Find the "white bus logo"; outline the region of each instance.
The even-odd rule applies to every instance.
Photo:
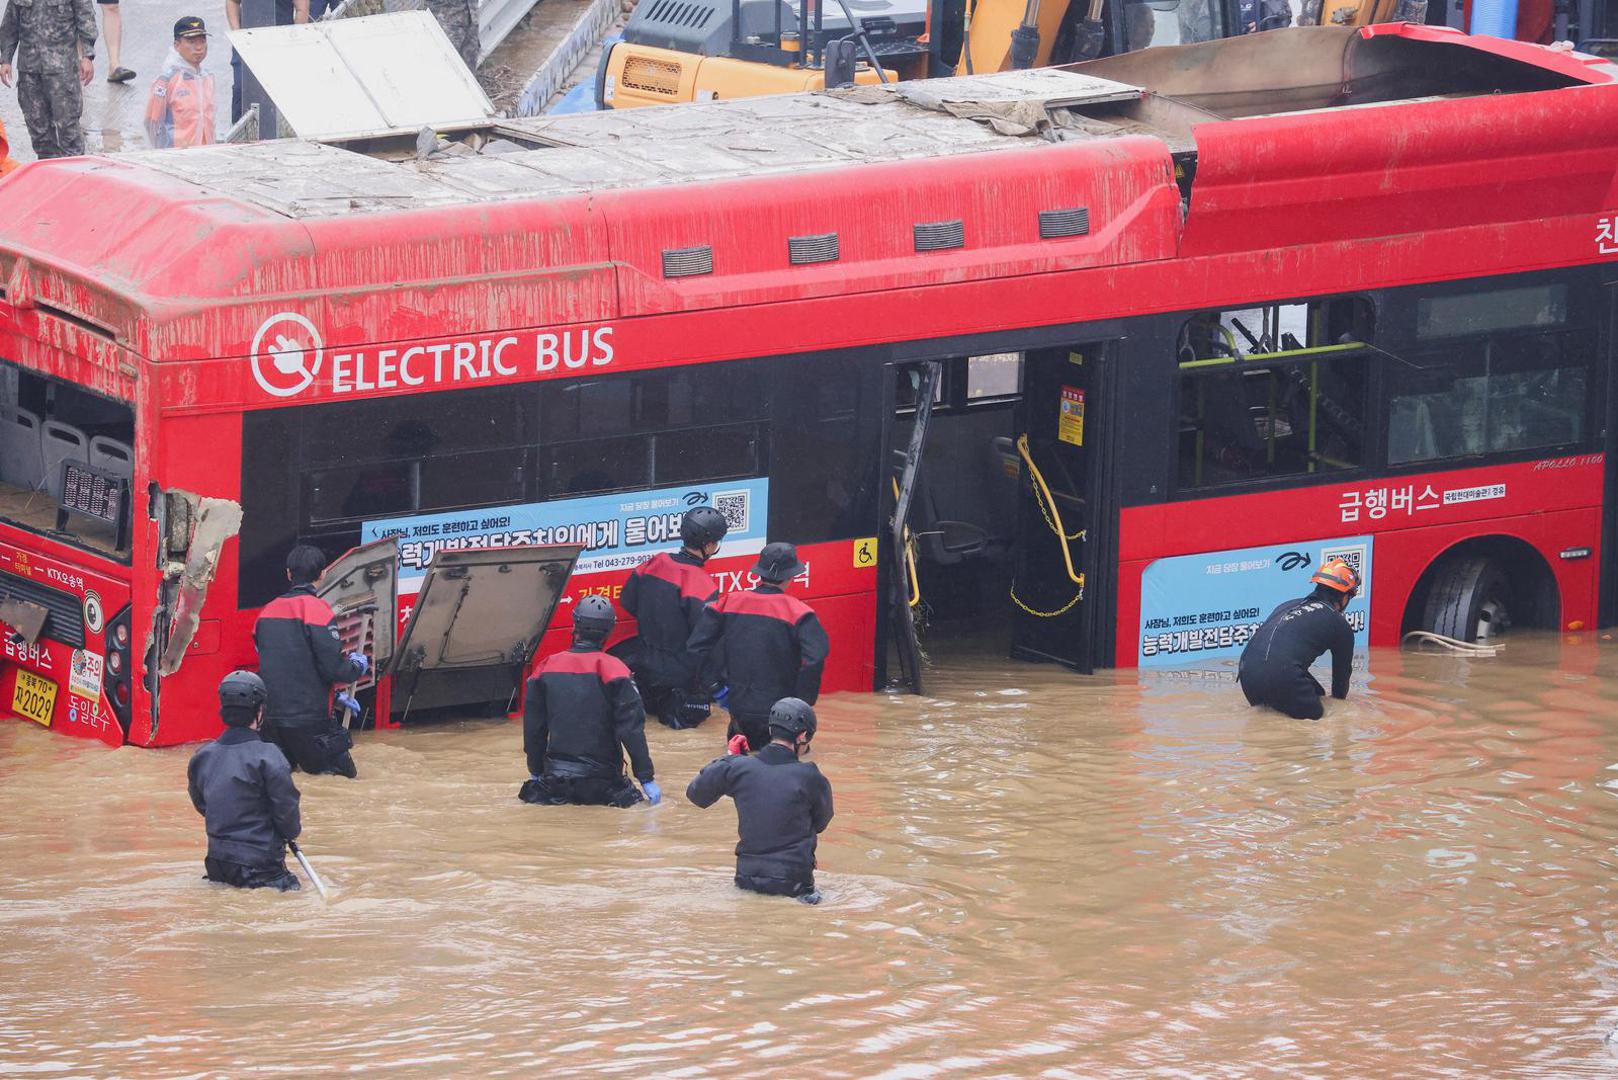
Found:
[[[253,376],[263,391],[277,397],[294,396],[311,386],[319,373],[323,358],[323,348],[320,334],[309,320],[296,313],[284,312],[272,316],[261,325],[253,340],[250,361]]]

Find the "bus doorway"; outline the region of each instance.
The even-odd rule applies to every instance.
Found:
[[[1108,343],[1096,342],[1030,351],[1025,355],[1022,398],[1017,410],[1018,491],[1009,599],[1012,606],[1012,658],[1037,662],[1055,662],[1087,674],[1110,656],[1111,600],[1104,583],[1111,560],[1115,517],[1106,462],[1108,381],[1112,366]]]
[[[1111,622],[1092,599],[1101,590],[1116,524],[1109,498],[1096,498],[1107,478],[1101,462],[1097,401],[1111,368],[1105,343],[1081,343],[894,365],[892,422],[886,442],[892,461],[883,535],[888,631],[879,650],[887,685],[919,691],[928,647],[943,641],[1035,662],[1057,662],[1084,673],[1111,660]]]

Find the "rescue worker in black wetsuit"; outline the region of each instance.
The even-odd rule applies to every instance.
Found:
[[[290,762],[311,774],[331,773],[354,778],[358,773],[349,751],[353,743],[347,731],[331,716],[332,687],[353,682],[369,670],[369,659],[361,652],[344,653],[331,606],[315,595],[314,585],[326,566],[325,554],[311,545],[297,545],[287,555],[286,571],[293,588],[264,607],[255,625],[254,637],[259,656],[259,672],[271,695],[266,708],[266,735],[280,747]],[[338,702],[358,713],[358,703],[341,694]]]
[[[730,711],[729,738],[742,733],[754,749],[769,743],[768,720],[773,705],[784,697],[795,697],[812,705],[818,698],[822,671],[829,651],[829,640],[815,613],[805,602],[784,593],[784,584],[805,571],[791,543],[771,543],[764,547],[752,572],[762,580],[752,591],[728,592],[706,608],[688,643],[689,652],[703,664],[703,677],[712,698]]]
[[[718,598],[718,588],[703,566],[716,554],[728,528],[723,515],[711,506],[699,506],[686,511],[681,520],[682,549],[676,553],[658,553],[633,570],[620,596],[624,609],[639,622],[637,635],[611,651],[629,664],[647,709],[665,725],[677,729],[697,726],[711,715],[706,692],[698,687],[698,667],[686,649],[691,635],[705,607]]]
[[[526,686],[524,714],[524,746],[530,777],[519,790],[519,798],[528,803],[603,805],[626,808],[646,798],[654,805],[662,799],[644,734],[645,711],[628,666],[601,648],[617,622],[611,602],[600,596],[588,596],[574,608],[573,648],[546,658]],[[624,774],[623,756],[627,752],[640,789]]]
[[[741,888],[770,895],[791,896],[811,905],[821,902],[814,878],[817,838],[833,817],[833,798],[829,783],[814,764],[802,761],[818,728],[815,713],[807,703],[794,697],[777,701],[767,717],[771,741],[752,754],[735,754],[712,761],[688,785],[686,796],[693,805],[705,809],[726,794],[734,798],[738,819],[735,884]]]
[[[253,672],[234,671],[223,679],[218,689],[225,731],[214,741],[196,750],[188,766],[189,795],[196,809],[205,818],[208,846],[205,864],[207,879],[243,888],[269,887],[282,891],[297,891],[301,884],[285,865],[286,844],[301,834],[300,795],[291,778],[291,768],[281,750],[260,736],[267,694],[264,682]]]
[[[1335,558],[1323,564],[1311,579],[1316,589],[1308,596],[1286,602],[1277,607],[1245,646],[1239,662],[1239,682],[1250,705],[1266,705],[1297,719],[1319,719],[1325,714],[1322,699],[1326,691],[1308,670],[1312,662],[1329,649],[1333,662],[1332,696],[1343,700],[1348,694],[1354,644],[1353,632],[1342,612],[1362,586],[1359,574],[1345,562]]]

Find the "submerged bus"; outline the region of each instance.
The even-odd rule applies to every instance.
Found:
[[[583,594],[616,595],[630,565],[676,542],[679,512],[709,501],[733,523],[715,575],[735,590],[766,539],[796,541],[810,569],[798,584],[832,634],[827,690],[920,684],[915,613],[931,606],[1008,619],[1014,656],[1074,667],[1175,665],[1233,656],[1274,600],[1304,591],[1310,568],[1333,554],[1358,562],[1369,584],[1349,612],[1364,642],[1387,646],[1415,628],[1472,640],[1513,624],[1580,630],[1612,614],[1612,472],[1607,463],[1618,202],[1618,70],[1590,57],[1431,27],[1305,28],[1038,71],[617,113],[502,121],[448,133],[424,156],[411,133],[345,144],[278,142],[29,164],[0,186],[0,712],[113,744],[167,745],[213,734],[217,680],[255,661],[250,631],[258,609],[281,590],[284,552],[303,541],[343,559],[326,580],[355,635],[388,673],[362,695],[381,724],[442,709],[513,708],[526,665],[565,641],[548,619]]]

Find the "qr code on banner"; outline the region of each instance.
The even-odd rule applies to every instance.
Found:
[[[1352,546],[1338,548],[1324,547],[1320,554],[1320,566],[1334,559],[1339,559],[1345,562],[1358,574],[1363,576],[1364,570],[1365,546]]]
[[[713,505],[724,517],[728,530],[734,532],[745,532],[749,529],[750,506],[750,491],[744,490],[716,493],[713,498]]]

